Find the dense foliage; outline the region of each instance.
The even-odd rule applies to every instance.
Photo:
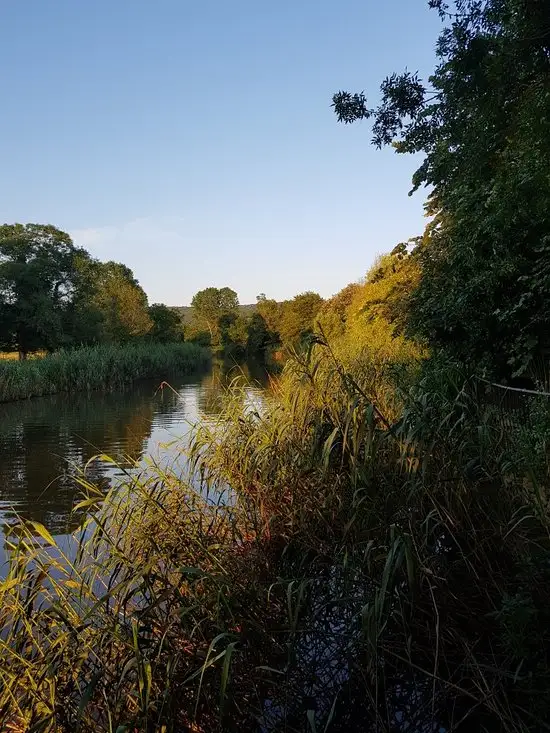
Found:
[[[210,287],[196,293],[191,302],[195,317],[199,323],[206,327],[213,347],[219,348],[222,342],[222,332],[227,330],[236,313],[239,304],[237,294],[228,287],[220,288]]]
[[[411,294],[418,282],[420,274],[417,257],[407,252],[405,245],[398,245],[391,254],[381,257],[368,272],[363,282],[350,284],[332,298],[325,302],[319,314],[317,322],[322,335],[349,365],[350,359],[363,358],[367,352],[380,360],[400,361],[419,358],[424,350],[419,342],[409,338],[405,334]]]
[[[323,302],[319,294],[307,292],[280,303],[260,295],[255,305],[241,306],[236,292],[228,287],[210,287],[196,293],[192,300],[190,319],[181,313],[184,309],[157,303],[149,306],[147,296],[129,267],[113,261],[101,262],[74,244],[68,234],[52,226],[33,224],[0,226],[0,351],[18,352],[20,360],[35,352],[52,352],[77,346],[104,344],[125,344],[145,339],[161,343],[175,343],[187,340],[240,359],[246,355],[265,360],[279,347],[289,350],[301,347],[314,328],[318,312]]]
[[[52,352],[61,348],[102,343],[126,343],[145,337],[164,342],[181,341],[184,335],[178,317],[165,306],[156,304],[149,309],[146,295],[128,266],[111,261],[104,263],[93,258],[83,249],[75,246],[69,235],[50,225],[17,224],[0,226],[0,350],[17,351],[21,359],[36,351]]]
[[[0,345],[6,350],[17,350],[23,357],[30,351],[44,348],[53,349],[63,344],[64,326],[68,311],[75,298],[80,283],[78,264],[78,259],[85,257],[85,253],[75,247],[68,235],[52,226],[15,224],[0,226]]]
[[[148,315],[152,323],[152,326],[148,334],[152,340],[160,342],[176,342],[184,340],[184,331],[182,322],[175,310],[163,304],[156,303],[149,306]]]
[[[325,347],[319,346],[287,364],[286,373],[258,413],[237,393],[221,419],[196,433],[189,478],[155,465],[128,475],[108,496],[82,478],[86,494],[76,512],[94,512],[73,536],[79,552],[68,551],[43,526],[26,522],[9,530],[10,567],[0,593],[0,728],[61,733],[124,730],[221,732],[242,730],[355,732],[363,731],[440,730],[540,733],[550,713],[549,625],[548,414],[536,402],[518,419],[503,421],[499,410],[490,410],[476,398],[476,385],[443,363],[423,373],[408,391],[391,384],[396,375],[385,369],[349,370]]]
[[[388,77],[381,85],[381,102],[377,108],[369,109],[364,94],[337,93],[332,100],[339,119],[345,122],[373,118],[373,142],[378,146],[394,144],[399,153],[424,153],[424,160],[414,177],[414,190],[423,184],[430,188],[427,209],[433,219],[416,250],[423,273],[413,301],[409,321],[410,330],[476,367],[503,376],[526,371],[549,348],[550,304],[550,135],[550,5],[543,0],[458,0],[455,10],[442,0],[429,1],[446,22],[436,47],[438,64],[427,84],[409,72]]]
[[[248,356],[266,361],[277,347],[282,347],[288,352],[303,347],[308,338],[314,332],[317,316],[324,300],[316,293],[308,292],[299,294],[292,299],[280,302],[266,298],[265,294],[259,294],[256,305],[240,306],[236,292],[227,287],[221,289],[210,287],[197,293],[192,299],[192,318],[186,330],[188,339],[199,343],[211,345],[214,349],[233,356]]]
[[[151,331],[153,325],[148,312],[147,296],[128,267],[119,263],[110,261],[106,263],[94,263],[92,269],[94,280],[94,292],[91,307],[97,309],[101,317],[100,324],[99,338],[103,341],[124,343],[134,338],[146,335]]]
[[[297,345],[312,332],[316,317],[320,309],[323,302],[322,298],[316,293],[312,292],[305,292],[296,296],[288,302],[283,304],[281,320],[279,331],[282,342],[288,344]]]

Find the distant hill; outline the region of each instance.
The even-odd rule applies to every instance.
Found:
[[[193,319],[193,310],[192,306],[174,306],[170,308],[179,314],[181,319],[184,324],[190,324]],[[256,304],[243,304],[239,306],[239,311],[241,315],[248,316],[255,312],[256,308]]]

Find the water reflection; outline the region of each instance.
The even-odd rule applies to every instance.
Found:
[[[245,385],[245,396],[253,395],[259,387],[266,388],[269,382],[269,376],[264,367],[253,362],[245,364],[237,364],[233,362],[219,362],[214,365],[212,371],[203,379],[198,402],[199,410],[203,418],[218,416],[222,410],[228,389],[234,384]]]
[[[75,521],[71,522],[71,509],[81,496],[73,477],[75,472],[98,454],[106,454],[127,465],[142,461],[147,456],[164,463],[176,461],[181,454],[179,449],[197,420],[210,419],[218,415],[223,407],[225,389],[237,375],[243,380],[252,395],[260,391],[257,381],[265,384],[266,374],[252,368],[220,363],[214,365],[210,373],[173,381],[170,388],[159,389],[158,382],[142,382],[125,391],[109,394],[93,394],[58,395],[21,402],[0,405],[0,526],[12,521],[15,513],[42,523],[54,534],[65,533],[75,528]],[[120,470],[105,460],[95,458],[89,465],[86,475],[95,482],[107,486]]]

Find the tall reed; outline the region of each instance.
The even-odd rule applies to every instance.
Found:
[[[44,528],[23,523],[9,538],[10,569],[0,588],[0,727],[16,726],[29,731],[401,731],[544,731],[550,712],[550,628],[548,482],[542,460],[532,472],[533,452],[546,453],[546,438],[536,423],[510,430],[490,407],[483,406],[467,378],[448,364],[444,373],[428,366],[396,392],[392,370],[346,370],[324,346],[287,363],[284,375],[260,407],[244,403],[236,384],[223,417],[198,429],[189,453],[192,477],[185,481],[154,466],[105,496],[82,480],[85,497],[77,511],[90,513],[72,551],[64,556]]]
[[[163,379],[176,372],[187,373],[205,368],[210,362],[210,352],[194,344],[186,343],[163,344],[145,342],[125,345],[104,345],[57,352],[39,359],[20,361],[0,361],[0,401],[8,401],[55,393],[103,389],[115,389],[138,379],[147,378]]]

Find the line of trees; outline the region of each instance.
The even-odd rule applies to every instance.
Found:
[[[29,353],[103,343],[125,343],[138,339],[149,339],[163,343],[190,340],[210,347],[215,351],[242,357],[246,355],[262,358],[275,349],[297,347],[312,330],[323,300],[317,293],[305,292],[288,301],[278,302],[260,294],[254,306],[240,306],[237,293],[229,287],[210,287],[196,293],[192,301],[192,322],[184,324],[179,310],[159,303],[149,305],[147,296],[130,268],[114,261],[102,262],[94,258],[84,249],[75,245],[67,233],[51,225],[31,224],[0,225],[0,351],[18,352],[20,359],[25,359]]]
[[[148,338],[166,342],[183,340],[183,330],[179,317],[167,306],[160,304],[149,306],[146,294],[128,267],[116,262],[100,262],[82,248],[75,246],[68,234],[51,225],[29,224],[0,225],[0,350],[16,351],[23,360],[29,353],[41,350],[50,352],[63,348],[107,342],[125,343],[133,339]]]
[[[324,302],[319,294],[312,292],[301,293],[289,300],[281,302],[267,298],[263,293],[257,296],[257,303],[253,306],[240,306],[237,293],[229,287],[218,288],[210,287],[198,292],[192,299],[193,319],[187,330],[188,339],[212,346],[214,350],[239,356],[247,355],[262,359],[266,358],[270,352],[281,348],[286,349],[298,348],[314,330],[316,318]]]

